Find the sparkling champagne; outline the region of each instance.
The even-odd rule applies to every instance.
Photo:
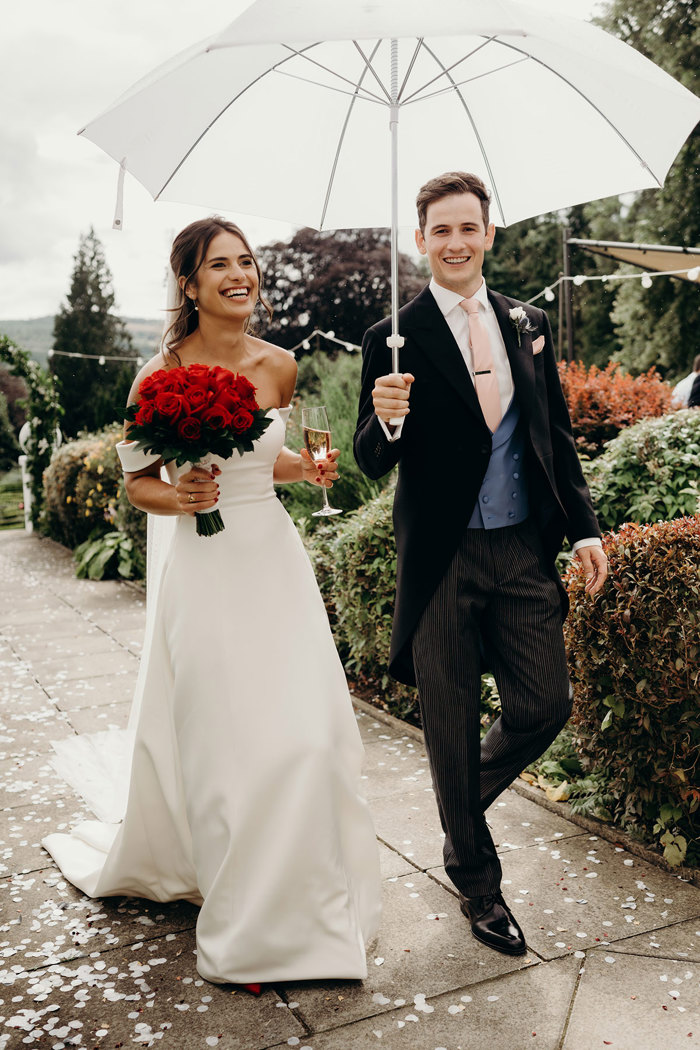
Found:
[[[304,441],[307,451],[314,461],[318,461],[323,459],[327,456],[331,449],[331,433],[327,430],[314,429],[309,427],[304,427],[303,431],[304,437]]]

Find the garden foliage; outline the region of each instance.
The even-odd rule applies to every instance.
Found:
[[[646,417],[657,417],[669,411],[672,389],[651,369],[643,375],[634,377],[624,372],[620,366],[612,363],[601,369],[594,365],[588,369],[577,360],[569,364],[562,362],[559,366],[561,382],[570,415],[578,452],[591,458],[601,454],[606,443],[615,437],[623,429]]]
[[[627,520],[641,524],[695,513],[698,507],[698,479],[700,459],[700,409],[689,409],[673,412],[655,419],[646,419],[624,430],[608,446],[605,452],[585,468],[589,485],[602,529],[616,528]]]
[[[575,694],[574,720],[578,751],[588,772],[605,774],[605,791],[613,820],[642,838],[657,838],[669,863],[700,862],[700,789],[698,785],[700,754],[700,516],[643,526],[630,523],[604,539],[611,570],[606,586],[593,602],[585,593],[585,577],[580,565],[573,566],[568,576],[571,610],[565,627],[571,675]]]
[[[121,429],[114,426],[96,434],[88,434],[64,444],[54,454],[44,476],[47,528],[52,538],[72,548],[85,541],[95,529],[105,532],[109,531],[116,516],[121,470],[115,446],[121,437]]]
[[[31,429],[26,445],[27,469],[31,477],[32,506],[31,515],[34,526],[43,528],[44,493],[42,480],[44,471],[49,464],[62,412],[58,398],[58,393],[52,375],[30,358],[29,354],[4,336],[0,336],[0,360],[7,364],[13,374],[24,380],[28,391],[26,399],[23,404]]]

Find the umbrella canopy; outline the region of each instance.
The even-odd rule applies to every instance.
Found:
[[[547,211],[625,191],[661,185],[680,146],[700,118],[700,100],[632,48],[590,24],[563,16],[545,15],[514,0],[379,0],[337,4],[324,0],[259,0],[220,33],[190,48],[143,79],[81,131],[133,174],[155,198],[279,219],[317,229],[390,225],[394,198],[394,222],[414,226],[416,189],[428,178],[447,169],[479,172],[493,193],[493,220],[502,226]],[[392,189],[390,122],[398,136],[398,160]]]

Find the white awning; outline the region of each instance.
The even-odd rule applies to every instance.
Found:
[[[688,248],[678,246],[656,245],[621,242],[599,241],[569,238],[568,245],[582,248],[593,253],[632,264],[646,271],[665,272],[684,271],[673,275],[685,280],[690,280],[687,271],[700,267],[700,247]]]

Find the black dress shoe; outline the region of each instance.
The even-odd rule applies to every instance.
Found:
[[[508,955],[520,955],[526,952],[526,943],[523,933],[504,900],[502,894],[499,893],[469,898],[459,895],[461,910],[470,922],[472,933],[478,940],[487,946]]]

